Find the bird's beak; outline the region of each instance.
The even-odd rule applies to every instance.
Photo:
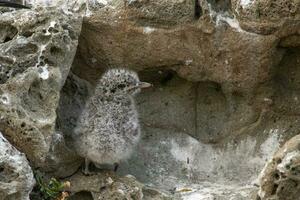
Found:
[[[152,84],[145,82],[140,82],[139,84],[139,88],[145,88],[152,87]]]

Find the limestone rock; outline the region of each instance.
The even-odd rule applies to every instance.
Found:
[[[264,169],[261,174],[260,181],[260,190],[258,194],[261,200],[295,200],[300,199],[299,191],[300,177],[300,135],[297,135],[284,144],[285,145],[278,150],[270,161],[266,165]]]
[[[300,6],[299,1],[295,0],[280,0],[276,1],[268,0],[259,0],[255,1],[249,0],[232,0],[232,10],[235,14],[241,23],[241,26],[246,30],[251,31],[257,33],[268,34],[273,33],[282,28],[286,21],[295,20],[299,20]]]
[[[43,171],[47,172],[49,176],[50,175],[54,177],[66,177],[71,175],[79,169],[81,164],[83,163],[83,159],[78,156],[72,149],[67,146],[66,140],[64,134],[58,131],[56,131],[52,136],[52,141],[50,145],[51,146],[48,154],[47,155],[43,169]]]
[[[81,26],[81,17],[75,13],[71,15],[66,14],[58,9],[45,9],[41,8],[37,10],[18,10],[1,14],[0,23],[0,100],[0,129],[10,142],[27,155],[36,167],[42,165],[48,152],[52,136],[55,126],[56,115],[61,89],[69,72],[77,46],[77,41]]]
[[[253,183],[266,162],[283,141],[287,140],[299,132],[300,126],[298,122],[299,108],[299,54],[299,20],[298,1],[240,0],[222,0],[192,1],[176,0],[152,1],[136,0],[126,1],[112,0],[102,1],[98,0],[95,4],[105,3],[90,9],[89,15],[85,18],[78,51],[74,61],[72,72],[82,79],[89,81],[93,85],[105,69],[113,67],[125,67],[138,71],[141,79],[154,84],[153,88],[137,97],[142,126],[143,139],[130,160],[120,165],[120,174],[133,174],[139,181],[153,184],[163,189],[173,191],[181,180],[188,185],[199,183],[187,195],[198,197],[204,194],[208,198],[227,199],[226,194],[236,199],[251,199],[256,190]],[[261,10],[261,16],[257,18],[257,9]],[[207,195],[206,185],[211,189]],[[208,184],[200,184],[204,179]],[[224,191],[225,195],[217,192]],[[246,189],[240,186],[247,185]],[[223,190],[228,189],[229,193]]]
[[[232,4],[236,7],[236,11],[239,15],[240,17],[255,20],[267,20],[269,21],[276,20],[284,18],[294,18],[298,19],[299,15],[299,11],[300,5],[299,1],[295,0],[290,1],[288,0],[270,1],[272,0],[259,0],[255,1],[251,0],[234,0]]]
[[[160,26],[168,26],[182,23],[187,22],[191,22],[194,18],[194,2],[187,0],[164,0],[160,1],[150,0],[126,0],[124,4],[128,6],[128,10],[127,16],[134,16],[131,20],[135,20],[141,24],[146,23],[151,23],[156,24]]]
[[[78,156],[73,146],[74,143],[72,135],[73,131],[76,126],[77,120],[80,115],[86,99],[90,96],[91,90],[89,84],[85,81],[70,73],[66,81],[64,86],[61,91],[59,103],[57,111],[56,130],[52,140],[50,151],[47,157],[45,165],[45,170],[49,173],[53,174],[54,176],[63,177],[69,176],[77,171],[77,170],[83,162],[83,159]]]
[[[29,194],[34,186],[35,182],[31,168],[27,160],[25,154],[21,153],[15,148],[3,137],[2,133],[0,133],[0,200],[29,200]]]
[[[85,72],[77,71],[84,76],[92,77],[95,70],[100,66],[104,67],[113,66],[117,67],[120,66],[132,68],[139,71],[150,69],[159,69],[174,70],[183,78],[193,81],[213,81],[223,85],[231,91],[247,91],[251,90],[270,78],[271,67],[275,65],[280,61],[283,52],[276,49],[277,39],[274,35],[266,36],[244,32],[233,24],[239,22],[227,23],[232,19],[224,17],[219,17],[218,24],[202,21],[197,21],[183,25],[170,25],[165,28],[147,21],[136,21],[140,18],[134,18],[127,14],[123,15],[121,10],[109,8],[107,12],[96,12],[89,18],[86,17],[83,30],[77,58],[83,59],[90,67],[89,72],[85,66]]]
[[[46,157],[44,170],[58,176],[67,176],[75,172],[82,160],[73,153],[70,138],[83,105],[89,94],[90,86],[83,79],[93,84],[105,69],[113,67],[131,68],[139,72],[143,80],[154,83],[154,87],[138,97],[143,136],[141,143],[129,161],[120,165],[120,174],[134,174],[140,181],[152,184],[169,191],[180,198],[233,199],[252,199],[256,189],[252,184],[264,164],[283,141],[298,133],[300,129],[298,121],[299,111],[300,64],[299,59],[299,2],[284,0],[275,1],[267,0],[210,0],[204,1],[168,0],[157,1],[151,0],[89,0],[79,47],[70,75],[69,71],[80,28],[80,17],[70,14],[69,1],[51,1],[51,6],[62,4],[63,12],[38,8],[31,11],[14,11],[14,16],[22,20],[14,21],[9,11],[0,11],[0,63],[4,72],[0,74],[1,116],[0,129],[11,142],[28,155],[35,165]],[[87,178],[79,173],[72,177],[74,199],[125,198],[140,197],[165,198],[159,192],[148,189],[130,177],[121,178],[103,173]],[[268,164],[263,176],[260,195],[265,194],[262,198],[297,199],[298,179],[297,174],[298,148],[288,146],[288,152],[279,154],[280,163]],[[49,1],[29,1],[47,6]],[[75,9],[80,10],[85,4],[80,0]],[[286,168],[290,164],[294,169]],[[109,176],[113,182],[107,181]]]
[[[103,172],[90,176],[85,176],[81,173],[76,174],[70,178],[71,186],[70,190],[72,193],[71,200],[81,199],[92,200],[116,199],[137,200],[147,199],[166,200],[170,199],[167,195],[155,190],[148,187],[144,187],[144,185],[138,182],[133,176],[129,175],[122,177],[117,177],[114,173],[110,172]]]

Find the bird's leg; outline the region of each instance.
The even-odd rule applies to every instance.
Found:
[[[84,167],[83,172],[85,175],[91,175],[92,174],[89,170],[90,160],[87,158],[85,158],[85,163]]]
[[[114,172],[117,172],[119,165],[118,163],[114,163]]]

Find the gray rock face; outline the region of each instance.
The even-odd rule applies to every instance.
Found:
[[[77,46],[77,40],[81,26],[81,17],[75,14],[69,15],[55,9],[44,9],[40,8],[39,10],[21,10],[1,13],[0,22],[0,85],[0,129],[10,142],[17,147],[28,156],[35,166],[42,166],[49,149],[52,136],[54,132],[56,116],[56,109],[58,106],[60,91],[68,75]]]
[[[265,163],[282,143],[299,132],[300,126],[298,122],[299,104],[299,55],[299,3],[295,1],[244,1],[240,0],[220,1],[209,0],[205,1],[128,1],[109,0],[105,1],[93,1],[105,3],[90,9],[89,15],[85,18],[78,51],[73,64],[72,72],[93,85],[104,70],[111,67],[125,67],[138,71],[142,80],[154,83],[154,87],[138,97],[138,104],[142,125],[143,138],[135,153],[129,161],[120,165],[120,174],[131,173],[143,182],[158,185],[162,188],[173,191],[184,199],[193,198],[214,199],[255,199],[257,189],[253,185]],[[189,189],[186,193],[180,192],[183,187]]]
[[[8,12],[0,10],[0,129],[8,140],[26,154],[35,167],[44,162],[43,170],[60,177],[71,175],[79,167],[81,160],[73,151],[71,136],[83,106],[97,80],[106,68],[121,67],[137,70],[143,81],[154,83],[154,88],[142,93],[137,100],[141,120],[143,139],[130,160],[120,165],[120,174],[132,174],[140,181],[164,189],[179,199],[255,199],[257,188],[253,186],[262,167],[280,145],[299,132],[300,79],[299,48],[300,40],[299,2],[284,0],[275,1],[267,0],[247,1],[243,0],[205,1],[165,0],[161,1],[147,0],[91,0],[86,2],[87,10],[76,56],[69,74],[80,28],[81,18],[70,12],[72,5],[61,1],[26,1],[33,5],[53,6],[62,5],[64,12],[47,9]],[[77,199],[126,198],[131,195],[138,199],[147,194],[156,195],[156,191],[141,189],[138,182],[111,178],[117,183],[100,190],[103,183],[96,182],[108,176],[102,174],[91,177],[83,177],[77,174],[71,178],[77,188],[73,190],[77,194],[72,197]],[[270,173],[265,170],[266,184],[261,184],[260,198],[294,199],[298,194],[286,188],[298,189],[297,167],[298,152],[293,160],[289,159],[294,150],[280,154],[281,163],[267,164]],[[74,5],[78,11],[84,7],[83,0]],[[280,184],[274,177],[279,169]],[[293,166],[295,170],[287,169],[287,165]],[[157,199],[164,198],[158,193]]]
[[[29,200],[29,194],[34,186],[35,182],[31,168],[27,160],[25,154],[21,153],[15,148],[3,137],[2,133],[0,133],[0,200]]]
[[[85,176],[81,173],[76,174],[70,178],[71,186],[70,190],[72,193],[71,200],[96,200],[117,199],[136,200],[140,200],[144,199],[146,200],[150,199],[154,200],[170,200],[171,198],[164,194],[150,187],[146,187],[142,184],[137,181],[133,176],[129,175],[122,177],[117,177],[114,173],[110,172],[103,172],[90,176]]]
[[[70,73],[61,92],[61,96],[59,101],[59,105],[57,111],[56,128],[56,132],[54,135],[55,140],[53,140],[47,160],[46,166],[48,171],[59,177],[65,177],[70,175],[74,173],[79,167],[83,161],[83,158],[79,157],[76,153],[76,147],[73,146],[75,141],[73,139],[72,134],[77,124],[77,120],[81,113],[85,102],[92,92],[89,84],[85,81]]]

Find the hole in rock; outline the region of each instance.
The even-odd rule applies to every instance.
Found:
[[[59,32],[56,28],[52,27],[51,26],[48,30],[49,32],[54,33],[58,33]]]
[[[274,176],[274,178],[278,180],[280,177],[281,176],[277,173],[275,173]]]
[[[76,193],[69,198],[67,199],[72,200],[93,200],[93,196],[92,196],[91,192],[86,191],[83,191]]]
[[[146,69],[148,70],[141,71],[139,74],[141,80],[148,82],[150,82],[155,85],[167,85],[173,78],[177,76],[175,71],[167,69]]]
[[[272,190],[271,195],[275,195],[277,191],[278,185],[279,184],[274,184]]]
[[[73,29],[69,24],[63,24],[62,27],[63,29],[67,30],[71,39],[74,40],[76,39],[77,35],[75,31]],[[64,39],[65,41],[65,38]]]
[[[22,121],[21,126],[23,129],[26,125],[26,123],[24,122],[23,123]]]
[[[285,115],[288,113],[295,116],[300,114],[300,100],[299,102],[300,96],[299,92],[300,86],[300,64],[299,60],[300,52],[300,47],[294,48],[280,48],[280,50],[284,50],[284,53],[280,62],[274,69],[274,73],[272,83],[274,86],[273,105],[272,105],[275,112],[281,115]],[[299,132],[297,127],[291,127],[289,133],[285,135],[283,140],[289,139],[290,137],[294,136],[295,132]],[[278,119],[277,123],[282,120]],[[299,124],[296,121],[295,124]]]
[[[15,56],[20,58],[21,57],[25,57],[29,55],[33,55],[37,53],[38,49],[37,45],[32,43],[28,43],[23,45],[18,46],[13,49],[12,49],[11,53]]]
[[[202,15],[202,10],[199,0],[193,0],[195,1],[194,16],[195,19],[199,19]]]
[[[50,53],[54,56],[60,56],[58,55],[62,54],[62,50],[59,48],[55,46],[52,46],[50,49]]]
[[[6,24],[1,24],[0,27],[0,43],[5,43],[10,41],[16,36],[18,32],[17,28],[14,27],[14,26]]]
[[[167,72],[166,72],[164,76],[161,80],[160,83],[163,85],[167,84],[171,79],[172,81],[172,79],[174,76],[174,72],[173,71],[169,71]]]
[[[31,37],[34,33],[33,31],[29,30],[26,31],[20,34],[21,35],[27,38]]]
[[[10,37],[5,37],[5,38],[3,42],[5,43],[13,39]]]
[[[211,6],[214,11],[219,12],[224,12],[224,13],[226,12],[231,13],[232,7],[231,8],[232,4],[231,6],[231,0],[208,0],[208,2]]]
[[[261,199],[257,194],[256,199],[257,200],[261,200]]]

